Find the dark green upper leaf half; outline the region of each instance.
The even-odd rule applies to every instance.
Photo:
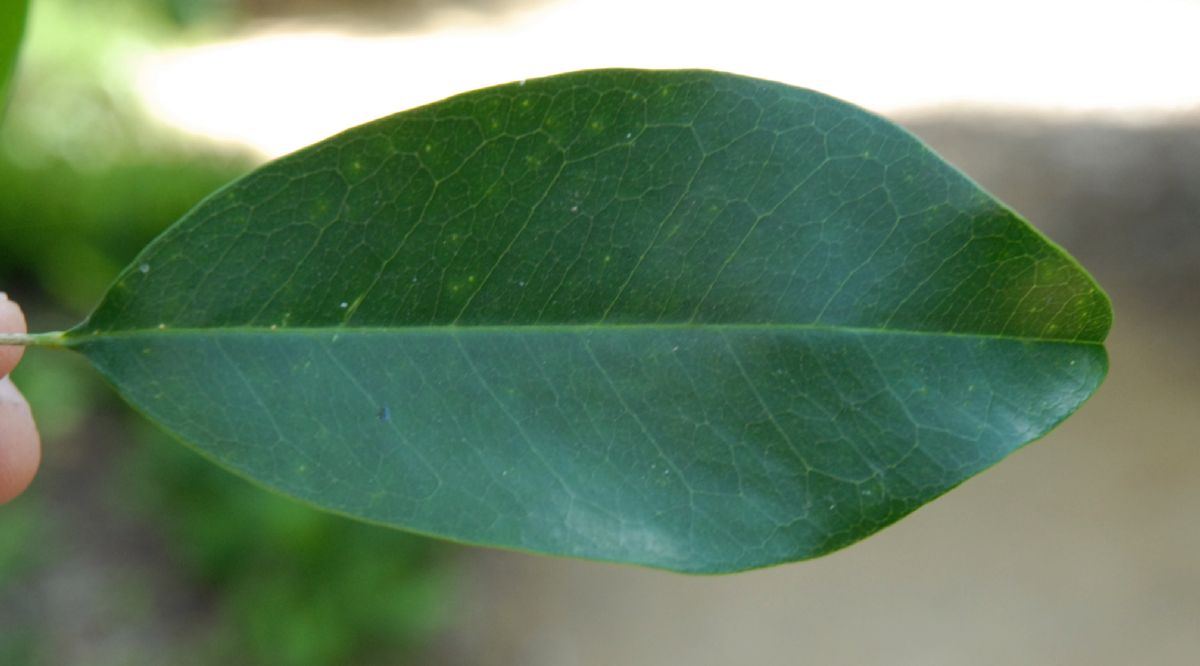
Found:
[[[24,31],[26,16],[28,9],[27,0],[0,0],[0,117],[2,117],[7,101],[9,84],[14,73]]]
[[[904,131],[880,118],[818,93],[754,79],[702,71],[591,71],[480,90],[358,127],[259,169],[209,198],[146,249],[119,279],[89,321],[67,335],[134,406],[215,460],[270,487],[335,512],[465,542],[697,572],[726,572],[818,556],[874,533],[1051,429],[1090,396],[1106,374],[1104,339],[1112,317],[1107,298],[1074,261]]]

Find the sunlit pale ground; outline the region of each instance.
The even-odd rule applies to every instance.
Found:
[[[283,154],[353,125],[482,86],[579,69],[607,67],[710,68],[772,79],[822,91],[883,113],[951,105],[1100,113],[1135,119],[1200,106],[1200,85],[1184,85],[1179,76],[1195,74],[1187,64],[1200,62],[1200,2],[1181,0],[1106,1],[1102,0],[1012,0],[1005,2],[850,0],[827,2],[640,0],[531,0],[528,4],[499,2],[501,11],[485,12],[452,3],[433,4],[416,26],[407,15],[343,22],[268,24],[235,39],[145,57],[132,68],[147,105],[166,123],[207,137],[248,145],[267,157]]]
[[[207,139],[250,147],[262,157],[283,154],[354,124],[483,85],[589,67],[705,67],[780,80],[833,94],[902,121],[1079,256],[1115,298],[1111,377],[1093,401],[1053,434],[872,539],[822,560],[729,577],[690,578],[629,568],[479,550],[462,550],[469,577],[459,623],[436,650],[448,663],[553,665],[650,664],[1194,664],[1200,650],[1200,486],[1195,480],[1200,464],[1200,362],[1194,347],[1200,252],[1199,84],[1194,68],[1200,61],[1200,2],[1179,0],[962,2],[951,0],[714,3],[640,0],[509,2],[494,14],[461,5],[428,11],[418,24],[375,20],[262,25],[233,40],[140,55],[131,70],[147,107],[163,123]]]

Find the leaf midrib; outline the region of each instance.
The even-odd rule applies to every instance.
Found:
[[[229,335],[242,336],[255,335],[278,336],[389,335],[482,335],[502,333],[539,334],[577,334],[635,331],[770,332],[804,332],[855,335],[884,335],[991,340],[1026,343],[1070,344],[1103,347],[1103,341],[1077,338],[1056,338],[988,333],[944,331],[791,323],[619,323],[612,324],[489,325],[437,325],[388,327],[382,326],[255,327],[247,326],[175,328],[171,326],[110,331],[89,331],[77,329],[66,333],[62,341],[68,346],[78,346],[94,340],[148,337],[171,337]]]

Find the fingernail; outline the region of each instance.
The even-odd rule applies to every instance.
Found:
[[[20,404],[20,394],[8,376],[0,377],[0,405]]]
[[[0,301],[7,301],[8,299],[6,292],[0,291]]]

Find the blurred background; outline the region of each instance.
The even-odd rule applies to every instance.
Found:
[[[902,123],[1078,257],[1115,299],[1110,378],[1094,399],[1053,434],[871,539],[820,560],[734,576],[704,578],[446,545],[317,513],[257,489],[203,461],[130,412],[77,357],[43,351],[30,352],[15,378],[31,400],[44,437],[44,469],[26,497],[0,509],[0,664],[107,665],[575,664],[1195,664],[1200,657],[1200,335],[1200,39],[1200,1],[953,0],[699,3],[667,0],[35,0],[12,105],[0,135],[0,287],[25,306],[33,331],[58,330],[76,324],[141,247],[210,191],[262,162],[360,122],[479,86],[588,67],[708,67],[779,80],[840,96]]]

